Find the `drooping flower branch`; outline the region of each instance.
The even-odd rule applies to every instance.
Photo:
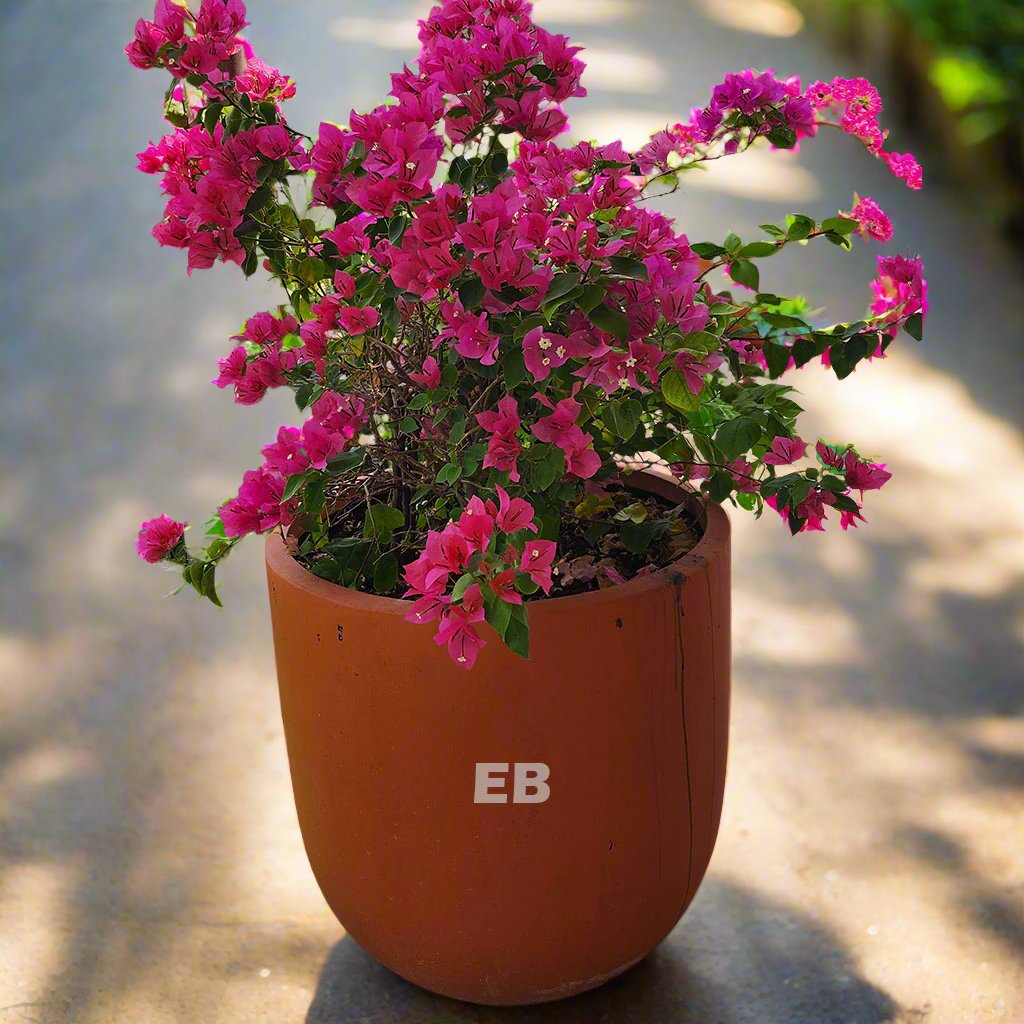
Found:
[[[390,101],[341,125],[324,122],[312,137],[290,126],[281,105],[296,92],[291,78],[260,60],[240,33],[248,25],[242,0],[203,0],[198,11],[160,0],[151,21],[140,21],[126,53],[134,66],[171,72],[164,113],[174,130],[139,155],[140,170],[160,176],[166,208],[153,233],[160,244],[187,250],[187,272],[221,261],[271,273],[283,286],[283,305],[249,318],[213,380],[240,404],[257,403],[272,387],[292,390],[305,422],[280,428],[238,490],[209,523],[206,548],[188,552],[178,523],[163,517],[144,524],[138,546],[143,558],[177,563],[187,584],[215,600],[215,568],[243,535],[285,529],[293,551],[314,573],[339,584],[412,597],[411,618],[438,623],[437,637],[458,664],[470,667],[483,643],[483,621],[520,654],[528,653],[527,596],[574,582],[620,583],[628,574],[607,541],[653,570],[660,545],[684,530],[680,509],[624,508],[610,497],[628,467],[661,464],[715,501],[777,511],[794,533],[820,529],[833,511],[844,530],[861,522],[863,493],[883,486],[890,473],[846,443],[808,443],[799,437],[793,389],[778,380],[815,359],[843,378],[865,360],[883,356],[901,328],[919,339],[928,301],[919,258],[880,256],[870,311],[862,320],[822,327],[811,322],[806,301],[762,289],[760,263],[789,246],[824,241],[849,250],[854,237],[888,242],[892,223],[870,197],[855,197],[848,212],[819,221],[798,213],[762,227],[759,238],[692,242],[647,202],[701,166],[761,144],[788,150],[828,126],[850,136],[912,188],[921,187],[921,169],[912,156],[886,151],[878,93],[862,78],[811,84],[751,70],[727,76],[690,120],[659,131],[635,153],[618,143],[561,145],[554,140],[569,128],[562,103],[584,94],[579,46],[534,24],[527,0],[445,0],[420,23],[420,55],[393,77]],[[593,554],[559,549],[569,525]]]

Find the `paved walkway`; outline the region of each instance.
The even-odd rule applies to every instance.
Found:
[[[225,270],[186,279],[179,259],[152,246],[146,234],[160,207],[151,182],[132,171],[132,156],[157,129],[159,79],[131,72],[118,52],[142,3],[7,0],[0,11],[3,285],[0,697],[0,1023],[151,1024],[526,1021],[674,1024],[1020,1024],[1024,1017],[1021,799],[1024,765],[1020,704],[1022,444],[1011,418],[1019,390],[1020,277],[1008,254],[946,187],[910,195],[852,144],[810,145],[797,158],[749,155],[743,181],[725,163],[672,202],[693,238],[740,230],[798,207],[823,217],[860,190],[898,216],[899,242],[925,252],[934,305],[927,346],[908,343],[840,388],[811,368],[800,381],[821,430],[849,430],[897,474],[863,534],[790,539],[776,522],[736,520],[735,720],[723,832],[708,880],[680,928],[646,963],[600,992],[556,1007],[498,1013],[437,1000],[397,980],[362,954],[326,911],[305,863],[293,813],[278,715],[258,544],[238,553],[224,577],[221,615],[184,597],[165,605],[166,582],[134,561],[130,535],[143,513],[167,510],[198,523],[227,494],[275,425],[294,414],[284,398],[245,410],[205,385],[231,331],[270,294]],[[813,78],[853,69],[825,52],[779,0],[541,0],[544,20],[593,47],[583,131],[632,139],[701,101],[722,71],[756,64]],[[407,50],[411,9],[397,0],[368,4],[251,2],[257,47],[300,79],[293,117],[311,122],[372,104]],[[860,311],[873,256],[829,251],[773,266],[770,282],[817,296],[836,317]]]

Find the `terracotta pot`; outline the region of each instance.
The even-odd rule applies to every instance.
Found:
[[[610,589],[530,603],[532,659],[522,661],[493,638],[470,673],[456,667],[432,640],[433,628],[404,621],[408,603],[360,593],[315,578],[290,557],[279,538],[268,539],[266,557],[282,710],[298,817],[312,869],[332,910],[358,945],[404,978],[436,993],[484,1004],[521,1004],[557,999],[595,987],[644,958],[678,922],[704,876],[719,828],[728,738],[730,646],[729,523],[722,509],[709,506],[705,534],[693,552],[666,570]],[[636,488],[682,500],[685,496],[674,483],[645,475]]]

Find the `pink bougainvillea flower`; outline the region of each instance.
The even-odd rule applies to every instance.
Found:
[[[796,462],[805,455],[808,444],[798,437],[790,438],[779,436],[773,439],[768,452],[761,457],[762,463],[775,466],[789,465]]]
[[[514,589],[516,569],[512,568],[507,568],[498,573],[490,579],[490,586],[497,597],[509,604],[521,605],[523,601],[522,596]]]
[[[756,493],[759,489],[759,482],[753,477],[754,465],[742,457],[738,457],[729,463],[728,468],[737,490],[742,493]]]
[[[441,371],[437,360],[432,356],[428,356],[424,361],[422,371],[409,373],[410,379],[422,385],[429,390],[433,390],[439,387],[441,383]]]
[[[833,469],[843,469],[844,464],[843,451],[835,446],[828,445],[820,440],[816,442],[815,450],[819,460],[825,465]]]
[[[484,468],[492,468],[509,473],[509,479],[514,482],[518,482],[520,478],[517,468],[517,460],[522,448],[517,436],[521,423],[516,400],[511,396],[506,396],[499,401],[497,411],[485,411],[477,415],[477,422],[489,435],[487,450],[483,463]]]
[[[566,472],[582,479],[591,479],[600,467],[602,461],[593,446],[575,447],[566,453]]]
[[[299,428],[288,426],[281,426],[278,431],[276,443],[265,446],[262,450],[267,467],[286,478],[309,469],[310,461],[302,446],[302,432]]]
[[[452,604],[441,611],[440,624],[434,639],[438,645],[446,645],[450,656],[455,663],[467,669],[471,669],[481,649],[486,646],[486,642],[479,634],[474,624],[484,620],[483,597],[479,584],[472,584],[463,594],[460,604]]]
[[[486,550],[494,530],[495,519],[482,500],[477,496],[473,496],[469,501],[458,521],[458,527],[462,534],[475,550],[482,552]]]
[[[227,537],[241,536],[251,533],[263,533],[279,525],[287,526],[291,523],[292,511],[291,504],[286,505],[281,502],[285,484],[284,477],[265,466],[245,473],[237,497],[226,502],[219,510]]]
[[[539,327],[528,332],[523,339],[523,355],[525,367],[537,383],[547,379],[552,370],[565,364],[571,353],[569,340],[563,336],[546,332]]]
[[[538,420],[531,428],[533,434],[541,441],[554,444],[564,450],[573,450],[586,446],[586,434],[575,424],[583,406],[573,398],[569,397],[558,402],[551,414]]]
[[[860,234],[880,242],[889,242],[893,235],[893,227],[889,218],[875,201],[869,197],[863,197],[858,199],[852,210],[846,216],[858,222]]]
[[[863,497],[863,491],[879,489],[892,478],[892,474],[886,468],[885,464],[878,464],[861,460],[851,451],[845,455],[844,464],[846,483],[850,489],[859,491]]]
[[[676,354],[674,361],[675,368],[681,375],[689,391],[695,395],[700,395],[704,385],[704,378],[718,369],[724,361],[722,356],[716,353],[709,354],[700,359],[690,352],[683,350]]]
[[[540,540],[531,540],[526,543],[520,563],[520,568],[545,594],[549,593],[553,582],[552,577],[552,570],[556,548],[554,541]]]
[[[333,281],[336,293],[343,300],[350,300],[354,297],[356,288],[356,282],[354,277],[350,274],[344,271],[339,270],[334,273]]]
[[[376,326],[380,318],[379,310],[373,307],[347,307],[339,310],[338,317],[340,323],[347,333],[353,336],[359,336]]]
[[[894,153],[883,154],[890,170],[894,175],[904,181],[911,188],[917,190],[921,189],[923,184],[923,177],[921,165],[911,154]]]
[[[187,523],[178,522],[164,514],[141,523],[137,539],[136,547],[139,557],[148,562],[155,564],[167,558],[182,539]]]
[[[515,533],[521,530],[528,530],[536,534],[537,527],[534,521],[535,509],[529,502],[521,498],[511,498],[506,490],[498,484],[496,489],[499,499],[499,504],[495,518],[496,523],[499,529],[508,534]]]

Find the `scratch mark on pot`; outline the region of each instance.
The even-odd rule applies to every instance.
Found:
[[[344,642],[344,627],[340,623],[337,627],[337,642]]]
[[[316,643],[318,646],[321,642],[321,635],[318,631],[315,637]]]
[[[689,745],[687,731],[687,721],[685,697],[685,647],[683,626],[684,614],[682,595],[682,588],[686,580],[685,575],[680,573],[681,580],[675,582],[674,593],[676,616],[675,620],[678,650],[678,687],[680,698],[687,800],[688,834],[689,838],[687,854],[687,885],[685,901],[687,904],[690,898],[694,840],[693,833],[693,804],[689,758]]]
[[[715,802],[715,792],[717,788],[717,710],[716,693],[719,681],[716,660],[716,647],[714,605],[712,598],[710,572],[706,572],[706,576],[711,659],[712,665],[712,683],[711,687],[712,707],[711,737],[712,743],[712,798],[709,804],[709,837],[714,835],[713,825]]]
[[[615,624],[616,628],[621,629],[623,628],[623,620],[617,617],[615,620]]]

